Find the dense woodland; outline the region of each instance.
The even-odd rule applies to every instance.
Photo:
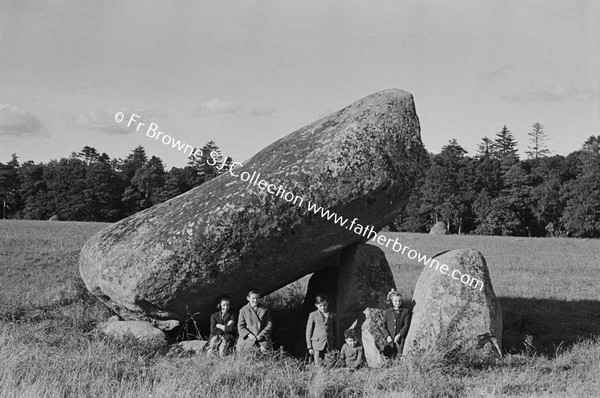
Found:
[[[520,236],[553,236],[600,237],[600,135],[588,137],[580,149],[566,156],[552,155],[546,145],[547,136],[542,125],[537,123],[532,126],[526,159],[519,160],[517,143],[509,129],[505,125],[493,139],[484,136],[474,157],[467,156],[467,151],[454,140],[450,140],[438,155],[430,153],[404,213],[388,227],[394,231],[427,232],[436,221],[443,221],[451,233]],[[225,172],[227,167],[220,171],[205,162],[211,152],[220,150],[211,140],[202,149],[202,162],[192,157],[184,168],[173,167],[167,172],[161,159],[154,156],[149,158],[142,146],[137,147],[124,159],[112,159],[105,153],[99,154],[96,149],[86,146],[78,153],[73,152],[69,157],[36,164],[32,161],[20,163],[16,154],[7,164],[0,163],[0,207],[2,218],[25,219],[48,219],[53,216],[59,220],[104,221],[113,222],[181,194]]]

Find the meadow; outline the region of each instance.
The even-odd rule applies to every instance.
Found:
[[[0,397],[263,397],[514,397],[581,397],[600,396],[600,297],[598,293],[600,241],[562,238],[525,238],[384,233],[429,256],[449,249],[470,247],[479,250],[487,260],[494,289],[502,304],[504,329],[503,338],[504,359],[496,361],[473,358],[452,359],[440,356],[409,361],[397,361],[383,369],[363,369],[353,372],[343,369],[317,369],[281,352],[268,355],[248,354],[211,360],[170,350],[168,346],[145,344],[129,339],[115,340],[98,333],[94,326],[113,315],[87,292],[78,275],[77,262],[79,251],[87,238],[108,224],[72,222],[15,221],[0,221]],[[422,268],[416,261],[384,248],[400,292],[410,296]],[[296,305],[305,282],[301,281],[270,295],[268,299],[279,318]]]

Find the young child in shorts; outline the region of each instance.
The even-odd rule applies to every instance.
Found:
[[[306,327],[306,341],[309,354],[314,356],[314,362],[316,366],[320,366],[323,358],[326,351],[336,349],[335,340],[335,314],[329,311],[328,305],[329,305],[327,296],[321,292],[315,298],[315,305],[317,310],[310,313]]]

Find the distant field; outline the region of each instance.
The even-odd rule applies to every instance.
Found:
[[[580,338],[600,335],[600,240],[560,238],[524,238],[520,237],[437,235],[406,233],[383,233],[389,237],[397,237],[401,243],[429,256],[451,249],[472,248],[480,251],[486,259],[495,293],[500,299],[503,312],[504,339],[504,350],[522,349],[525,337],[531,335],[535,346],[542,352],[549,353],[562,342],[569,344]],[[393,272],[398,289],[410,298],[423,266],[416,261],[382,246]]]
[[[207,362],[203,357],[181,357],[167,354],[166,347],[151,347],[132,341],[114,341],[99,335],[94,329],[95,324],[108,318],[111,314],[87,293],[78,276],[77,257],[83,243],[92,235],[108,224],[94,223],[31,221],[0,221],[0,397],[75,396],[113,397],[212,396],[415,396],[429,397],[498,396],[600,396],[600,295],[597,287],[600,282],[600,240],[520,238],[467,236],[440,236],[404,233],[383,233],[429,256],[454,248],[473,248],[481,251],[487,261],[494,289],[500,299],[503,311],[505,360],[499,363],[452,363],[437,359],[418,363],[398,362],[392,367],[376,371],[364,369],[350,375],[343,369],[318,371],[294,359],[283,357],[235,357]],[[399,289],[410,297],[423,265],[383,247]]]

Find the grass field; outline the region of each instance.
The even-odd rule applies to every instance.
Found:
[[[164,346],[153,346],[130,340],[112,340],[95,331],[94,326],[112,315],[88,294],[78,276],[77,257],[84,241],[107,224],[94,223],[19,221],[0,221],[0,397],[210,397],[219,396],[402,397],[478,397],[501,396],[544,397],[600,397],[600,263],[600,240],[550,239],[464,236],[436,236],[402,233],[385,233],[424,254],[431,255],[450,249],[470,247],[481,251],[487,260],[495,292],[499,296],[503,311],[505,358],[497,363],[472,359],[461,363],[435,358],[398,362],[387,368],[377,370],[363,369],[352,373],[343,369],[317,369],[281,354],[260,357],[252,354],[207,361],[202,357],[173,354]],[[384,247],[399,289],[410,296],[423,266]]]

